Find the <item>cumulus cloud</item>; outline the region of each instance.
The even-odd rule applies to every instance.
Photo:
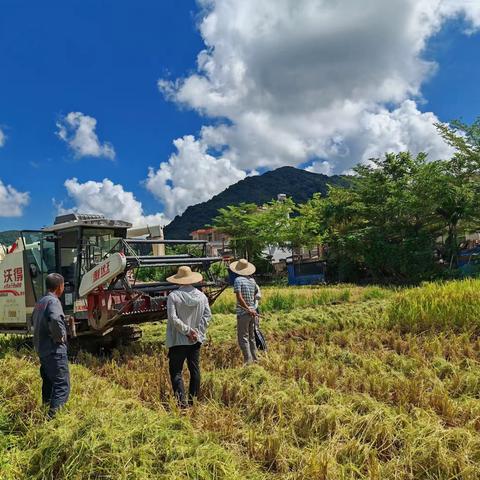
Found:
[[[3,147],[5,143],[6,139],[6,135],[5,134],[0,127],[0,147]]]
[[[169,221],[164,214],[159,213],[152,215],[147,215],[144,213],[142,203],[136,199],[132,192],[125,191],[122,185],[114,184],[110,179],[105,179],[101,182],[89,181],[84,183],[80,183],[77,178],[66,179],[64,184],[66,188],[68,195],[75,205],[70,209],[64,208],[63,203],[58,206],[59,213],[65,213],[71,211],[82,213],[102,214],[111,219],[116,219],[131,222],[134,226],[163,225]]]
[[[476,0],[271,0],[199,0],[201,11],[199,27],[206,48],[197,57],[197,71],[187,77],[174,80],[160,79],[157,85],[166,98],[205,116],[207,124],[196,139],[188,135],[174,142],[179,152],[162,164],[157,172],[151,171],[146,184],[174,211],[181,212],[188,203],[197,201],[196,194],[189,198],[185,192],[197,189],[202,177],[187,174],[188,180],[174,173],[178,161],[187,172],[194,172],[201,160],[206,172],[211,167],[211,181],[220,178],[218,189],[208,185],[211,192],[224,187],[226,178],[236,181],[249,169],[296,165],[314,162],[310,169],[327,173],[342,173],[360,161],[391,151],[409,149],[413,152],[427,151],[433,159],[448,156],[451,152],[432,126],[438,119],[433,112],[421,112],[418,105],[423,82],[434,74],[439,65],[422,57],[427,41],[451,18],[464,17],[468,33],[480,27],[480,3]],[[190,161],[180,150],[186,141],[195,154]]]
[[[387,152],[397,152],[409,150],[415,153],[422,151],[428,154],[431,159],[446,158],[452,155],[455,150],[446,144],[438,134],[434,124],[440,121],[432,112],[423,113],[419,111],[415,102],[411,100],[407,100],[394,110],[390,111],[383,107],[379,107],[374,111],[365,111],[358,119],[358,128],[353,132],[346,132],[343,136],[339,135],[333,138],[329,147],[329,155],[330,161],[315,161],[306,169],[312,172],[330,174],[339,170],[343,173],[350,171],[351,163],[348,159],[356,159],[360,162],[365,163],[372,158],[377,158]]]
[[[203,131],[201,138],[197,141],[191,134],[173,141],[178,153],[172,154],[168,162],[164,162],[157,171],[151,168],[145,186],[164,204],[166,215],[172,217],[186,209],[189,205],[208,200],[214,195],[220,192],[230,185],[246,177],[246,172],[235,167],[229,158],[221,155],[217,156],[210,155],[207,151],[209,144],[205,140],[205,136],[211,140],[210,147],[212,142],[207,129]]]
[[[57,129],[57,136],[67,143],[77,158],[88,156],[97,157],[103,157],[114,160],[115,156],[115,151],[112,145],[108,142],[101,143],[96,133],[97,120],[80,112],[70,112],[56,123]]]
[[[480,3],[476,0],[444,0],[439,2],[438,1],[433,3],[440,3],[440,13],[445,17],[450,17],[461,14],[465,16],[465,19],[470,23],[466,30],[467,33],[472,33],[477,30],[480,25]]]
[[[0,179],[0,217],[19,217],[23,215],[23,210],[29,203],[29,192],[20,192],[10,185],[5,185]]]

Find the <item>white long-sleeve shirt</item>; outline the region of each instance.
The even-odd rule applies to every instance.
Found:
[[[168,348],[180,345],[193,345],[187,336],[192,330],[196,330],[198,334],[198,342],[203,343],[206,338],[206,332],[211,316],[211,311],[209,305],[208,299],[204,293],[192,286],[182,286],[170,293],[167,299],[167,311],[168,317],[166,339],[166,345]]]

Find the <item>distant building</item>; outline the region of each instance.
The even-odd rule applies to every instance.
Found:
[[[307,248],[280,248],[272,246],[265,248],[263,252],[263,256],[271,261],[276,271],[280,272],[286,270],[287,259],[295,258],[296,262],[304,260],[309,261],[322,260],[325,255],[325,248],[319,245],[311,249]],[[203,240],[208,242],[207,254],[210,256],[220,256],[226,259],[231,258],[235,255],[230,246],[231,237],[227,234],[211,227],[195,230],[190,235],[193,240]]]
[[[232,255],[232,252],[229,246],[230,242],[230,236],[213,228],[205,228],[196,230],[190,234],[193,240],[204,240],[209,242],[208,247],[207,254],[210,256],[217,256],[228,257]]]
[[[321,260],[325,258],[326,254],[326,247],[321,245],[317,245],[312,248],[305,247],[295,248],[293,252],[293,255],[301,259],[308,260]]]

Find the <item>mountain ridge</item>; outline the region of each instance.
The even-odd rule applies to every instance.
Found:
[[[259,175],[248,177],[230,186],[222,192],[216,195],[209,200],[189,207],[180,215],[176,216],[173,221],[164,228],[165,239],[188,239],[193,231],[212,223],[213,219],[218,213],[218,209],[231,205],[237,205],[243,202],[256,204],[260,205],[277,198],[278,194],[283,193],[290,197],[297,203],[304,203],[315,193],[319,192],[325,195],[329,185],[348,186],[348,181],[346,177],[337,175],[331,176],[311,172],[293,167],[285,166]]]
[[[348,177],[335,175],[331,176],[311,172],[293,167],[284,166],[260,175],[248,177],[232,185],[209,200],[189,207],[180,215],[176,216],[173,221],[164,228],[165,239],[189,239],[191,232],[212,223],[214,217],[218,215],[218,209],[231,205],[237,205],[243,202],[261,205],[276,198],[278,194],[283,193],[290,197],[297,203],[304,203],[315,193],[327,194],[328,185],[349,186]],[[13,230],[0,232],[0,243],[9,245],[17,239],[20,232]]]

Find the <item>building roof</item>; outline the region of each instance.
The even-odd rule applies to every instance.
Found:
[[[190,233],[192,234],[189,235],[198,234],[207,234],[212,233],[218,230],[214,229],[216,228],[210,227],[212,228],[208,228],[198,229]]]

